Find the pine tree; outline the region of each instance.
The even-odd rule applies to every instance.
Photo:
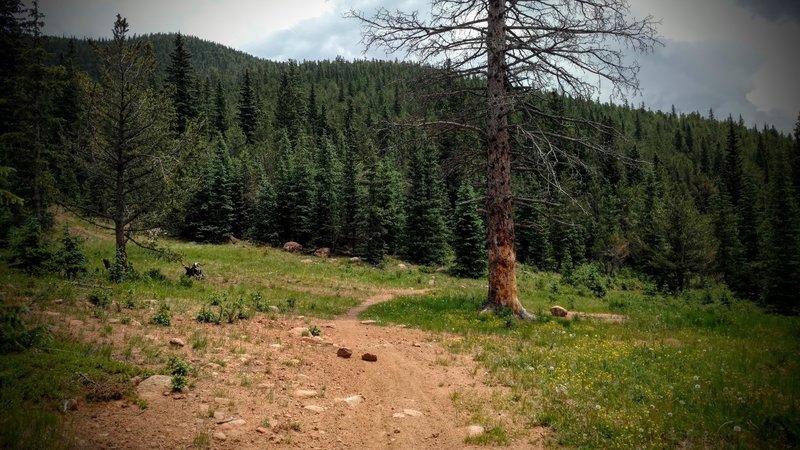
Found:
[[[317,194],[316,228],[320,245],[336,249],[341,231],[342,211],[341,203],[342,169],[335,147],[327,136],[323,136],[318,150],[316,182]]]
[[[405,194],[403,177],[396,165],[394,158],[385,158],[379,163],[376,179],[377,186],[379,187],[376,198],[378,204],[382,210],[386,233],[384,240],[388,254],[396,255],[400,250],[406,221],[405,210]]]
[[[194,76],[190,52],[186,49],[182,35],[178,33],[175,38],[173,51],[170,54],[170,63],[166,70],[167,74],[167,82],[171,87],[170,93],[175,109],[175,130],[178,134],[182,134],[186,131],[188,122],[197,116],[196,96],[194,90]]]
[[[471,278],[479,278],[485,274],[487,265],[486,256],[485,231],[484,224],[479,211],[480,206],[476,201],[477,197],[471,185],[464,181],[458,191],[455,212],[454,246],[455,262],[452,272],[457,276]]]
[[[245,137],[247,145],[255,143],[255,136],[258,119],[258,113],[255,101],[255,95],[251,83],[251,79],[249,70],[245,70],[239,97],[239,107],[237,117],[239,125]]]
[[[769,190],[765,224],[765,243],[763,250],[766,270],[763,279],[763,296],[764,302],[782,313],[800,313],[800,302],[796,299],[800,290],[800,212],[789,174],[787,161],[779,161]]]
[[[281,133],[277,144],[278,148],[276,180],[276,208],[277,212],[276,223],[279,237],[283,242],[292,239],[295,212],[294,207],[295,201],[293,189],[294,157],[294,150],[289,139],[287,130],[283,129]]]
[[[215,96],[214,100],[213,121],[212,131],[224,136],[228,129],[227,112],[227,107],[224,90],[223,89],[221,80],[218,80],[217,83]]]
[[[296,62],[290,61],[282,76],[280,85],[276,101],[275,118],[276,128],[284,128],[288,131],[290,140],[294,143],[296,143],[302,131],[306,129],[306,121],[307,117],[305,109],[306,104],[300,84],[300,76]]]
[[[190,201],[188,209],[187,227],[184,231],[184,236],[204,242],[221,243],[232,234],[235,215],[234,205],[231,196],[231,162],[224,139],[219,134],[215,140],[215,150],[213,158],[209,160],[204,173],[204,182]]]
[[[739,221],[729,195],[725,189],[721,189],[717,197],[714,221],[715,233],[719,244],[717,258],[717,265],[726,282],[732,289],[739,291],[745,264],[744,255],[744,250],[739,237]]]
[[[293,196],[294,220],[292,224],[292,234],[294,239],[302,244],[307,245],[315,241],[317,234],[315,217],[317,196],[315,179],[316,171],[313,155],[314,151],[312,147],[311,139],[302,132],[294,151],[295,160],[293,166],[291,189]]]
[[[437,152],[435,148],[430,147],[426,149],[419,147],[412,152],[409,170],[412,178],[407,200],[407,220],[405,234],[405,255],[413,263],[429,265],[442,264],[446,261],[449,252],[446,220],[444,213],[444,206],[442,182],[438,172]]]
[[[370,146],[364,162],[363,185],[359,186],[359,209],[356,219],[358,227],[358,240],[357,253],[373,265],[377,265],[381,263],[388,250],[385,238],[388,236],[387,223],[383,208],[379,201],[380,191],[386,187],[378,185],[378,167],[377,156],[374,149]]]
[[[261,243],[274,244],[278,244],[278,238],[276,218],[277,206],[277,200],[274,188],[268,177],[262,175],[255,201],[254,207],[252,213],[251,226],[249,234],[250,238]]]
[[[726,191],[734,208],[738,208],[741,204],[744,179],[743,170],[743,160],[737,127],[730,117],[728,120],[728,138],[723,170],[723,180]]]
[[[342,234],[345,246],[351,249],[355,248],[356,244],[357,217],[359,213],[358,193],[357,189],[358,185],[358,169],[356,159],[355,150],[340,132],[338,139],[340,149],[339,151],[342,156],[343,166],[343,175],[341,180],[342,218]]]

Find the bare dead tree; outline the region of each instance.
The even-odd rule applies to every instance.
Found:
[[[599,80],[608,80],[615,95],[638,90],[637,63],[626,58],[626,51],[648,53],[658,42],[656,23],[651,16],[640,19],[632,18],[628,0],[432,0],[429,15],[423,16],[418,12],[390,11],[382,7],[370,15],[352,9],[346,16],[362,21],[362,41],[366,48],[379,47],[390,53],[402,52],[434,70],[427,71],[428,85],[456,87],[438,92],[439,96],[464,95],[482,99],[482,106],[468,111],[456,118],[422,123],[424,125],[465,129],[480,133],[487,143],[487,195],[486,202],[489,267],[489,286],[486,308],[510,307],[520,319],[536,319],[520,303],[517,290],[515,236],[513,217],[514,198],[511,185],[512,151],[523,170],[531,170],[546,189],[569,196],[567,189],[560,183],[557,166],[582,166],[584,161],[568,149],[579,146],[597,152],[609,152],[587,134],[573,133],[568,130],[579,126],[604,132],[613,132],[602,125],[582,118],[554,114],[539,106],[547,90],[589,101],[600,93]],[[547,202],[547,198],[515,199],[535,206]],[[556,121],[566,126],[555,129],[545,124]],[[521,116],[525,120],[509,122],[511,115]],[[457,84],[450,83],[454,78],[471,81]]]

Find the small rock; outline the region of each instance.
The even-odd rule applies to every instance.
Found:
[[[274,343],[276,344],[271,344],[270,347],[275,349],[279,349],[283,348],[283,345],[278,343]]]
[[[465,428],[465,431],[467,435],[467,437],[477,437],[483,434],[485,431],[484,427],[483,427],[479,425],[470,425]]]
[[[158,396],[158,395],[163,393],[166,388],[169,395],[172,385],[172,380],[170,376],[164,375],[153,375],[139,383],[136,389],[138,395],[143,398]]]
[[[305,334],[308,335],[309,331],[307,327],[296,327],[291,329],[289,333],[292,335],[297,336],[301,336]]]
[[[361,403],[362,403],[364,399],[365,398],[360,395],[354,395],[349,397],[343,398],[338,398],[334,400],[338,402],[343,402],[347,404],[351,407],[355,407]]]
[[[171,338],[169,342],[172,346],[173,345],[180,347],[184,347],[185,346],[185,342],[182,339],[178,338]]]
[[[214,400],[215,403],[220,404],[225,404],[229,403],[229,400],[227,398],[219,397],[215,397]]]
[[[397,268],[403,270],[407,269],[407,265],[403,264],[404,263],[399,263],[398,265],[397,263]]]
[[[425,415],[421,412],[416,410],[410,409],[403,409],[403,413],[408,416],[415,417],[421,417]]]
[[[400,412],[396,412],[398,413],[393,413],[393,418],[405,418],[406,416],[406,415]]]
[[[270,305],[269,308],[270,311],[274,313],[278,313],[280,312],[280,308],[278,306],[274,305]]]
[[[308,264],[313,263],[313,260],[311,259],[304,259],[300,261],[303,262],[301,263]]]
[[[257,427],[256,430],[259,433],[264,434],[268,433],[269,430],[267,428],[261,427]]]
[[[283,250],[293,253],[298,253],[303,251],[303,246],[297,242],[291,241],[290,242],[286,242],[283,246]]]
[[[436,268],[435,272],[440,273],[446,273],[448,270],[448,268],[443,266]]]
[[[351,357],[352,355],[352,350],[349,350],[351,349],[344,347],[342,347],[337,350],[337,356],[346,359]]]
[[[78,403],[77,399],[73,398],[69,399],[64,402],[64,411],[76,411],[78,408]]]
[[[318,413],[321,413],[325,411],[325,408],[315,405],[308,405],[303,407],[305,408],[304,409]]]
[[[348,260],[351,262],[360,262],[361,260],[361,258],[359,257],[352,257]]]
[[[312,398],[317,396],[318,392],[314,390],[303,390],[299,389],[294,391],[294,397],[299,398]]]
[[[225,441],[227,438],[227,437],[224,433],[220,432],[216,432],[213,434],[213,438],[221,441]]]
[[[565,317],[568,315],[568,311],[564,308],[560,306],[556,305],[552,307],[551,306],[550,311],[553,316],[560,317]]]
[[[221,411],[214,411],[213,416],[214,419],[218,421],[226,419],[225,418],[225,414]]]
[[[364,325],[376,324],[378,322],[375,320],[364,320],[360,322],[360,323]]]
[[[412,346],[415,347],[422,347],[421,344],[420,344],[416,342],[412,343]]]
[[[52,303],[57,304],[61,304],[63,303],[63,299],[56,299],[52,301],[54,302]]]
[[[325,258],[329,256],[330,254],[330,248],[324,247],[315,250],[314,255],[317,257]]]
[[[377,356],[373,354],[369,353],[364,353],[361,359],[365,361],[372,362],[376,362],[377,360]]]
[[[236,419],[222,424],[221,427],[226,430],[230,430],[236,428],[246,425],[246,421],[243,419]]]

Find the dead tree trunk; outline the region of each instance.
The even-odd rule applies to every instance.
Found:
[[[501,307],[511,308],[518,317],[531,320],[536,317],[526,311],[519,300],[517,287],[515,237],[513,214],[513,198],[511,186],[511,163],[510,136],[508,128],[508,117],[510,109],[508,87],[506,83],[506,59],[505,0],[490,0],[488,7],[487,42],[488,56],[488,119],[487,136],[488,140],[487,193],[487,225],[489,276],[488,282],[489,288],[485,309],[495,309]]]

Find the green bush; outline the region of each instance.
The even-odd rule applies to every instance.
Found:
[[[151,323],[163,326],[170,326],[171,322],[171,311],[169,306],[166,302],[162,302],[159,307],[155,315],[151,319]]]
[[[20,226],[12,229],[9,234],[10,265],[20,269],[30,274],[38,273],[44,270],[51,261],[53,256],[46,242],[41,228],[36,218],[30,217]]]
[[[608,278],[602,274],[597,264],[582,264],[574,269],[566,281],[575,286],[582,286],[590,290],[596,296],[600,298],[604,297],[607,293],[609,282]]]
[[[28,312],[26,307],[18,306],[0,306],[0,354],[4,354],[21,351],[46,342],[51,339],[49,327],[45,326],[39,326],[30,328],[25,325],[22,319],[22,315]]]
[[[191,370],[191,366],[186,361],[179,357],[174,356],[170,356],[167,366],[172,376],[172,389],[175,391],[179,391],[187,386],[188,386],[188,376]]]
[[[311,336],[320,336],[322,333],[321,329],[317,326],[315,325],[311,325],[313,326],[309,327],[309,332]]]
[[[86,273],[87,269],[87,260],[82,247],[84,242],[79,237],[70,235],[68,228],[65,227],[61,239],[61,246],[57,251],[55,255],[55,260],[58,269],[66,278],[71,279],[80,274]]]
[[[99,308],[105,308],[109,307],[112,303],[111,297],[107,291],[103,290],[98,290],[89,294],[88,299],[91,304]]]
[[[219,316],[214,314],[214,313],[209,306],[203,305],[197,315],[196,318],[197,321],[203,323],[219,323]]]

